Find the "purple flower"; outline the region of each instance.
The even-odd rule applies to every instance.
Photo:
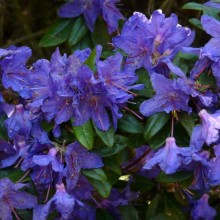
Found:
[[[208,175],[209,179],[209,183],[213,186],[219,185],[220,183],[220,172],[219,168],[220,164],[220,145],[216,145],[214,148],[215,156],[217,157],[215,157],[211,160],[211,164]]]
[[[23,106],[22,104],[18,104],[18,105],[5,108],[5,110],[8,116],[8,119],[5,120],[5,125],[8,132],[8,136],[11,138],[14,138],[16,134],[26,137],[27,140],[29,137],[32,125],[29,118],[29,111],[24,110]]]
[[[115,4],[121,0],[76,0],[73,2],[70,1],[63,5],[59,10],[59,16],[61,17],[68,18],[77,17],[81,15],[82,14],[90,31],[93,32],[94,30],[95,23],[99,15],[102,15],[104,20],[107,24],[109,34],[117,30],[118,24],[118,20],[123,19],[123,16],[116,7]]]
[[[59,214],[62,219],[73,219],[72,216],[74,215],[78,217],[77,214],[81,215],[83,211],[86,212],[88,217],[88,210],[86,205],[85,205],[74,197],[67,193],[65,187],[63,183],[56,185],[56,192],[54,196],[44,205],[38,205],[34,210],[33,216],[33,220],[46,220],[48,215],[54,211],[56,210]],[[83,218],[86,219],[88,218]]]
[[[74,143],[69,145],[68,144],[67,149],[65,155],[65,160],[67,165],[66,168],[66,180],[68,192],[74,189],[79,178],[80,170],[83,169],[88,169],[99,168],[103,166],[103,164],[100,156],[99,156],[94,153],[92,153],[87,150],[77,142]]]
[[[148,116],[149,116],[157,112],[161,112],[164,111],[168,113],[173,110],[181,110],[189,112],[191,112],[191,108],[187,106],[187,104],[189,100],[189,96],[179,89],[175,88],[175,81],[168,79],[162,75],[160,75],[155,73],[151,75],[151,80],[154,90],[156,91],[156,95],[152,98],[145,101],[140,105],[140,111],[143,115]]]
[[[210,7],[217,8],[215,9],[220,9],[220,5],[219,2],[216,2],[211,0],[207,2],[203,5]]]
[[[143,168],[146,169],[150,169],[154,167],[155,165],[159,165],[160,168],[167,174],[175,173],[184,161],[185,157],[189,157],[191,154],[191,149],[186,147],[182,148],[178,147],[175,142],[175,139],[172,137],[170,137],[166,139],[166,146],[156,152],[150,160],[145,164]]]
[[[85,20],[87,25],[91,32],[93,32],[94,28],[95,22],[99,14],[100,15],[101,13],[100,2],[96,0],[75,0],[72,2],[73,1],[65,3],[59,10],[59,16],[65,18],[71,18],[79,16],[82,14]]]
[[[102,4],[101,6],[102,10],[102,15],[104,20],[106,21],[108,29],[109,34],[117,30],[118,24],[118,20],[123,19],[123,16],[116,7],[115,5],[116,3],[122,1],[120,0],[101,0]]]
[[[51,66],[49,61],[45,59],[40,59],[35,63],[33,64],[33,68],[30,72],[29,77],[29,82],[30,86],[29,88],[31,95],[31,102],[29,105],[29,106],[34,107],[38,107],[42,104],[44,100],[52,95],[52,81],[50,77],[49,78],[49,74],[51,70]]]
[[[141,86],[139,85],[131,85],[137,81],[137,77],[135,74],[135,72],[129,69],[125,70],[121,70],[122,60],[123,58],[121,54],[117,53],[113,56],[109,57],[104,61],[98,61],[97,66],[99,80],[103,82],[107,89],[110,94],[111,95],[115,96],[117,104],[118,103],[123,103],[127,101],[128,99],[133,97],[129,91],[129,89],[137,89]]]
[[[111,114],[113,123],[116,128],[117,120],[117,119],[121,117],[118,106],[116,104],[115,97],[108,93],[107,89],[106,88],[102,82],[88,83],[88,80],[87,83],[82,91],[82,93],[75,96],[74,99],[74,125],[78,126],[86,122],[87,121],[91,118],[97,127],[101,130],[106,131],[108,130],[110,126],[110,122],[109,113]]]
[[[150,72],[158,65],[160,65],[162,60],[165,58],[172,60],[176,54],[182,47],[189,46],[192,42],[194,38],[194,33],[190,31],[190,29],[182,27],[178,23],[177,15],[173,14],[169,18],[165,18],[165,15],[159,10],[153,12],[152,17],[148,20],[142,13],[135,13],[125,24],[120,35],[114,38],[113,37],[113,42],[116,47],[121,49],[128,54],[127,62],[129,67],[138,68],[143,66]],[[135,35],[133,34],[135,30]]]
[[[12,212],[16,214],[15,209],[29,209],[34,208],[37,204],[37,198],[34,196],[26,192],[22,191],[20,191],[20,189],[28,185],[24,184],[20,183],[14,184],[10,179],[6,178],[2,178],[0,181],[0,202],[1,206],[0,211],[0,218],[6,220],[11,220],[13,219],[12,214]]]
[[[2,77],[2,81],[3,85],[6,89],[11,88],[15,91],[19,93],[19,95],[23,97],[24,98],[28,98],[30,97],[29,88],[28,90],[29,85],[28,83],[29,71],[25,66],[28,58],[31,56],[31,49],[27,47],[15,47],[13,46],[6,49],[11,52],[0,62],[3,74]]]
[[[200,58],[196,63],[193,69],[192,68],[191,76],[192,74],[194,78],[200,75],[204,70],[209,68],[210,67],[211,67],[213,75],[215,76],[217,85],[219,86],[220,84],[219,68],[220,56],[219,50],[220,50],[220,22],[214,18],[207,15],[203,15],[201,18],[201,22],[204,29],[208,34],[212,36],[212,37],[208,43],[202,48],[201,49],[200,54]]]
[[[209,220],[213,220],[216,215],[216,210],[210,206],[209,207],[208,201],[209,197],[208,194],[204,194],[198,201],[197,200],[191,212],[191,217],[192,215],[193,220],[198,220],[202,219]]]
[[[201,135],[200,138],[205,141],[207,145],[209,145],[215,142],[219,139],[220,119],[220,111],[216,111],[214,114],[210,114],[204,109],[199,112],[199,115],[202,121],[202,125],[200,125],[198,132],[200,132]]]

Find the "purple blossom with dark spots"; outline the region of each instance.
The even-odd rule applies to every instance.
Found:
[[[37,204],[37,198],[34,196],[24,191],[20,191],[20,189],[28,185],[19,183],[14,184],[10,179],[6,178],[2,178],[0,181],[0,206],[1,204],[0,213],[0,218],[6,220],[12,220],[13,218],[12,214],[13,212],[17,216],[15,208],[16,209],[30,209],[34,208]]]
[[[67,146],[67,149],[65,155],[65,160],[67,165],[65,169],[67,169],[65,171],[67,187],[68,192],[74,189],[78,181],[81,168],[82,169],[88,169],[99,168],[103,166],[103,161],[102,163],[101,157],[94,153],[90,152],[82,146],[77,142],[74,142],[74,143]]]
[[[65,187],[63,183],[56,185],[56,192],[54,196],[44,205],[39,205],[34,208],[33,219],[34,220],[39,220],[37,219],[46,220],[48,215],[54,211],[56,210],[61,218],[64,219],[75,219],[71,217],[73,216],[77,217],[83,214],[82,212],[88,212],[83,215],[89,217],[89,207],[87,210],[87,206],[78,200],[73,196],[67,193]],[[83,218],[86,219],[90,219],[92,220],[96,218]]]
[[[191,108],[187,106],[187,104],[189,100],[189,96],[179,89],[175,87],[175,80],[171,80],[167,78],[162,75],[155,73],[151,75],[151,80],[153,87],[156,92],[155,96],[143,102],[140,106],[140,112],[145,116],[149,116],[157,112],[161,112],[166,111],[164,112],[168,113],[173,110],[182,110],[187,112],[191,112]]]
[[[128,58],[126,62],[128,63],[128,67],[136,68],[145,67],[150,73],[156,67],[161,64],[161,61],[165,58],[172,60],[177,53],[183,47],[189,46],[192,42],[194,38],[194,33],[189,28],[185,28],[179,25],[177,17],[174,13],[170,17],[166,18],[165,17],[161,10],[155,10],[149,20],[141,13],[134,13],[125,24],[120,35],[113,38],[113,43],[116,47],[121,49],[128,54]],[[135,30],[135,36],[133,33]]]
[[[0,64],[2,71],[2,81],[3,85],[6,89],[11,88],[15,91],[19,93],[20,96],[24,98],[28,98],[30,97],[28,79],[29,75],[29,71],[25,66],[28,59],[31,56],[32,52],[30,48],[28,47],[15,47],[13,46],[6,49],[11,52],[1,61],[0,60]]]
[[[11,138],[14,138],[16,134],[17,135],[21,135],[28,139],[31,131],[32,123],[30,122],[29,113],[30,115],[29,111],[25,110],[22,104],[18,104],[18,105],[5,108],[5,110],[8,116],[8,119],[5,120],[5,125],[8,132],[8,136]]]
[[[137,80],[138,79],[134,71],[130,69],[121,70],[123,56],[121,54],[117,53],[113,56],[109,57],[104,61],[98,61],[97,65],[98,75],[99,80],[103,82],[107,89],[110,94],[111,95],[115,96],[117,104],[118,103],[123,103],[127,101],[129,99],[133,97],[132,93],[128,91],[131,89],[141,89],[144,87],[141,85],[133,85]]]

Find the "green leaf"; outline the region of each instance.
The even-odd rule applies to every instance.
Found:
[[[104,171],[100,168],[96,169],[84,170],[82,170],[82,174],[89,178],[94,179],[101,181],[107,181],[107,177]]]
[[[114,218],[104,209],[97,209],[96,212],[96,219],[99,220],[114,220]]]
[[[75,52],[73,51],[80,49],[78,50],[82,50],[88,48],[92,48],[94,46],[92,42],[90,33],[89,33],[85,35],[82,40],[81,40],[76,44],[71,47],[71,52]]]
[[[178,220],[176,219],[177,218],[173,219],[173,216],[170,216],[163,213],[158,213],[160,214],[157,214],[151,218],[149,220]],[[146,220],[148,220],[148,219],[146,217]]]
[[[6,117],[2,116],[0,116],[0,138],[6,140],[10,139],[8,137],[8,136],[6,128],[4,124],[4,123],[6,119]]]
[[[155,195],[155,196],[151,201],[147,209],[145,218],[146,220],[150,219],[155,216],[159,203],[161,199],[161,195],[159,193]]]
[[[157,149],[157,148],[162,146],[165,142],[168,137],[169,137],[170,133],[170,131],[169,126],[164,126],[155,136],[148,141],[149,146],[153,149]]]
[[[0,179],[6,177],[10,179],[11,179],[11,181],[15,182],[17,181],[25,175],[25,171],[24,173],[21,169],[15,168],[4,168],[6,169],[1,169],[0,172]],[[27,180],[28,176],[27,178],[24,180]]]
[[[143,176],[136,175],[133,177],[133,181],[132,181],[130,186],[132,191],[139,192],[137,191],[144,192],[151,189],[155,186],[155,183],[151,180],[150,180]]]
[[[192,2],[190,2],[186,4],[181,8],[183,9],[198,10],[203,11],[204,7],[204,5],[198,3]]]
[[[41,39],[39,43],[39,46],[42,47],[46,47],[55,46],[60,44],[66,41],[69,35],[70,29],[70,27],[73,21],[72,19],[60,19],[50,27],[46,33]]]
[[[190,137],[192,132],[192,131],[195,125],[195,123],[194,119],[192,115],[188,115],[187,113],[181,113],[177,116],[179,116],[179,121],[180,123],[185,129],[189,135]]]
[[[93,127],[91,122],[90,120],[88,121],[82,125],[80,126],[75,126],[73,127],[73,131],[76,137],[76,138],[80,143],[81,144],[89,150],[91,150],[93,146],[94,138]]]
[[[119,120],[118,125],[118,129],[124,132],[135,134],[142,134],[144,130],[144,127],[142,123],[137,119],[134,116],[130,115],[125,115]]]
[[[95,45],[102,45],[103,49],[103,51],[107,51],[112,48],[111,47],[108,43],[112,42],[111,36],[109,35],[107,31],[107,27],[104,21],[99,19],[98,18],[95,24],[94,32],[92,34],[92,40]]]
[[[138,75],[138,79],[136,83],[137,84],[142,84],[146,87],[144,89],[140,90],[135,90],[135,94],[136,93],[143,96],[148,98],[149,96],[149,98],[153,96],[154,95],[154,91],[152,85],[148,72],[143,68],[136,70],[137,77]]]
[[[189,18],[189,22],[195,26],[196,27],[202,30],[205,30],[203,28],[200,20],[195,18],[191,18],[190,20]]]
[[[125,206],[121,206],[120,205],[119,210],[121,214],[123,219],[128,220],[139,220],[138,211],[131,205],[127,205]]]
[[[191,178],[193,174],[192,173],[192,172],[185,171],[181,171],[173,174],[170,174],[168,175],[162,172],[162,174],[161,172],[157,178],[156,178],[158,182],[169,183],[180,182],[185,180]]]
[[[111,147],[113,146],[114,142],[114,136],[115,132],[113,127],[110,127],[108,131],[105,132],[100,130],[94,125],[94,126],[96,133],[100,138],[106,146]]]
[[[112,187],[110,183],[107,181],[101,181],[94,179],[88,178],[90,182],[100,195],[104,198],[108,198],[110,194],[111,188]]]
[[[119,175],[121,175],[121,166],[119,162],[118,162],[116,158],[112,157],[107,157],[103,159],[105,160],[104,161],[105,167],[106,165],[108,169],[110,169]]]
[[[186,215],[185,217],[182,207],[177,201],[173,195],[167,194],[165,197],[165,214],[168,216],[172,217],[172,219],[177,220],[184,220],[186,219]]]
[[[166,124],[170,117],[170,115],[163,112],[161,113],[157,113],[149,117],[146,121],[146,125],[144,131],[144,137],[146,141],[150,140],[153,136],[157,134],[164,126]]]
[[[73,25],[69,35],[68,43],[71,47],[72,46],[76,44],[81,40],[82,40],[85,35],[87,34],[88,30],[88,29],[83,18],[83,16],[82,18],[81,16],[77,18]]]
[[[115,142],[113,146],[111,148],[103,147],[101,149],[97,150],[94,151],[102,157],[106,157],[111,156],[118,153],[119,152],[128,146],[128,138],[121,135],[117,135],[116,133],[115,137],[115,141],[113,142]]]
[[[90,69],[94,70],[95,69],[96,59],[97,54],[96,53],[96,48],[94,48],[91,53],[87,60],[86,59],[85,63]]]

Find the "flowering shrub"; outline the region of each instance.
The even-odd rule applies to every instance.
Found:
[[[82,220],[121,219],[129,220],[148,219],[203,219],[208,220],[220,218],[219,197],[220,171],[220,112],[219,108],[220,64],[220,1],[210,1],[203,4],[190,2],[182,7],[188,10],[198,10],[202,12],[201,18],[191,18],[191,23],[209,35],[209,40],[201,47],[194,47],[192,43],[196,41],[196,32],[179,24],[177,15],[165,16],[161,10],[155,10],[150,17],[136,11],[127,19],[118,8],[119,0],[75,0],[64,3],[58,10],[59,20],[49,28],[39,42],[40,47],[49,47],[67,43],[72,52],[68,56],[57,47],[49,59],[42,58],[30,62],[32,51],[28,46],[11,46],[0,49],[1,87],[0,102],[0,152],[0,176],[0,199],[1,205],[0,218],[4,220],[17,219],[78,219]]]

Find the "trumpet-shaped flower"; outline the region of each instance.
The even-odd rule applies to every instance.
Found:
[[[167,174],[175,173],[177,170],[184,162],[185,157],[189,157],[191,154],[191,149],[186,147],[181,148],[176,145],[175,140],[173,137],[170,137],[166,139],[166,145],[161,149],[156,152],[151,159],[147,161],[143,168],[146,169],[150,169],[154,167],[155,165],[159,165],[160,168]]]

